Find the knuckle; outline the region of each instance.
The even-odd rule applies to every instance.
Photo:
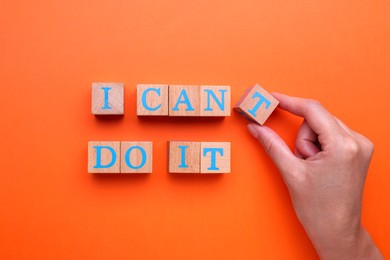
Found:
[[[308,99],[307,102],[308,102],[308,106],[313,108],[317,107],[321,107],[322,106],[320,102],[320,101],[312,99]]]
[[[359,154],[360,150],[360,146],[358,142],[354,139],[350,137],[348,137],[344,139],[344,145],[343,143],[344,152],[347,158],[353,159]]]
[[[343,154],[342,158],[343,158],[348,161],[353,161],[360,158],[361,159],[368,159],[372,157],[374,150],[374,144],[370,140],[366,138],[362,139],[360,138],[356,139],[352,137],[344,137],[342,148]]]
[[[273,148],[273,144],[272,140],[267,140],[263,142],[263,146],[266,152],[269,154],[272,152]]]
[[[322,107],[321,103],[317,100],[311,99],[307,99],[306,102],[305,110],[305,114],[312,113],[316,111],[318,109]]]

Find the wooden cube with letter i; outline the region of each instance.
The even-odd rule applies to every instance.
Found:
[[[92,83],[92,107],[91,112],[95,115],[124,115],[124,83]]]
[[[180,141],[169,141],[169,173],[200,173],[200,142]]]

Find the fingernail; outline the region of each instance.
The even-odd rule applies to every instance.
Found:
[[[258,138],[258,134],[256,130],[256,126],[252,124],[248,124],[247,127],[250,133],[256,138]]]

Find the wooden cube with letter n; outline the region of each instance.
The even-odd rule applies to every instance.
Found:
[[[88,173],[120,173],[120,141],[89,141],[88,144]]]
[[[230,104],[231,102],[231,95],[230,86],[210,86],[202,85],[200,92],[200,116],[230,116],[230,112],[231,108]]]
[[[279,103],[273,96],[263,89],[260,85],[257,84],[253,87],[248,89],[234,107],[234,110],[238,112],[249,120],[253,121],[261,125],[265,124],[264,123],[275,109]]]

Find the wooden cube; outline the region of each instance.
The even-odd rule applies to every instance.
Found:
[[[88,144],[88,173],[120,173],[120,141],[89,141]]]
[[[92,83],[92,114],[97,115],[124,115],[124,83]]]
[[[253,87],[248,89],[234,107],[233,109],[241,114],[248,119],[257,123],[263,126],[264,123],[275,109],[279,103],[274,97],[257,84]]]
[[[169,116],[200,116],[200,86],[184,85],[169,85]]]
[[[168,85],[158,84],[137,84],[137,116],[168,116]]]
[[[230,86],[207,86],[203,85],[205,86],[201,86],[200,95],[200,116],[230,116],[230,112],[231,96]]]
[[[230,173],[231,169],[231,142],[201,142],[201,172],[206,174],[211,173]]]
[[[169,143],[169,173],[200,173],[200,142],[171,141]]]
[[[126,141],[121,143],[121,166],[120,173],[152,173],[152,142],[146,141],[148,142],[132,142]]]

